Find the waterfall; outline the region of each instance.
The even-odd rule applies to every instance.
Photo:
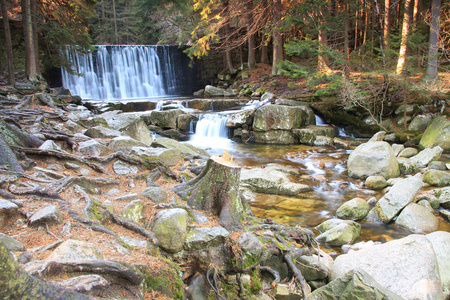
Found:
[[[226,148],[226,146],[230,141],[228,138],[228,128],[226,127],[226,123],[228,119],[228,115],[214,113],[216,114],[206,114],[200,115],[199,119],[196,125],[194,137],[191,139],[191,143],[197,146],[203,147],[218,148]]]
[[[97,51],[86,54],[82,54],[71,51],[66,51],[67,58],[72,62],[74,71],[82,76],[73,75],[63,68],[62,72],[63,86],[68,89],[74,94],[86,99],[111,100],[146,98],[187,94],[192,92],[188,88],[194,88],[191,83],[193,76],[186,74],[192,72],[187,66],[187,57],[175,46],[149,46],[140,45],[136,46],[97,46]]]

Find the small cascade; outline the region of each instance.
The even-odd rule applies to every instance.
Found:
[[[73,70],[82,76],[70,74],[67,70],[62,69],[63,86],[70,90],[73,94],[78,95],[85,99],[110,100],[135,99],[169,96],[176,96],[191,93],[186,87],[192,86],[192,76],[186,73],[193,71],[188,68],[185,55],[175,46],[146,46],[142,45],[130,46],[97,46],[97,50],[88,54],[81,54],[71,50],[66,51],[67,59],[73,62]]]
[[[226,123],[228,119],[228,115],[220,114],[202,114],[196,124],[195,133],[191,141],[194,145],[203,147],[220,148],[224,148],[230,141],[228,138],[228,128],[226,127]]]
[[[315,121],[317,126],[328,126],[330,125],[326,123],[323,119],[323,118],[317,115],[315,115]]]

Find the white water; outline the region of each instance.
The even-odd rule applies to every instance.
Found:
[[[113,100],[157,97],[175,94],[177,83],[177,70],[170,52],[170,47],[164,46],[98,46],[96,56],[91,53],[84,55],[70,51],[66,52],[68,59],[73,62],[74,71],[83,75],[72,75],[63,68],[62,73],[63,85],[75,95],[79,95],[84,99]]]
[[[201,115],[196,125],[195,133],[190,143],[196,146],[210,148],[221,148],[223,149],[227,147],[231,141],[228,138],[228,129],[226,126],[228,115],[215,113],[213,114],[205,114]]]

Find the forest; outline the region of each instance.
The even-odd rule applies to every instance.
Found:
[[[1,0],[4,31],[1,61],[2,71],[5,75],[24,70],[27,78],[34,80],[53,67],[71,67],[64,57],[63,50],[70,46],[74,49],[89,51],[93,45],[124,44],[165,44],[188,45],[186,52],[192,59],[204,57],[212,52],[223,54],[225,68],[232,74],[238,66],[252,69],[259,63],[272,64],[272,75],[286,75],[292,78],[305,77],[337,71],[347,75],[351,72],[375,72],[380,74],[414,75],[419,74],[427,80],[436,80],[438,72],[448,72],[450,56],[450,2],[438,0],[401,0],[397,1],[329,0],[323,1],[301,0],[292,1],[272,0],[241,1],[233,0],[222,1],[212,0],[57,0],[53,1],[37,0]],[[9,75],[9,82],[13,81],[15,76]]]

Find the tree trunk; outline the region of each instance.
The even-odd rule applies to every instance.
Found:
[[[226,67],[229,73],[232,74],[233,72],[233,62],[231,54],[231,50],[229,48],[229,43],[228,38],[225,43],[225,53]],[[224,5],[224,16],[227,17],[228,17],[229,11],[229,5],[228,1],[225,1],[223,5]],[[230,28],[228,21],[225,25],[224,32],[225,30],[225,36],[227,37],[229,36]]]
[[[253,21],[253,2],[248,0],[247,5],[247,25],[248,43],[248,66],[251,70],[252,69],[256,67],[256,63],[255,44],[255,38],[253,33],[251,33],[252,29],[251,29]]]
[[[33,33],[31,13],[31,0],[22,0],[22,18],[24,34],[25,46],[25,71],[27,76],[29,80],[33,81],[37,81],[36,59],[36,55],[34,50]]]
[[[21,173],[24,171],[22,167],[18,161],[15,155],[9,147],[3,140],[0,136],[0,165],[5,166],[9,166],[9,169],[16,172]]]
[[[354,45],[354,49],[356,50],[358,46],[359,32],[360,28],[359,19],[360,18],[359,13],[359,0],[356,1],[355,18],[355,26]]]
[[[117,46],[118,42],[118,35],[117,22],[116,9],[115,0],[112,0],[113,15],[114,29],[115,43]]]
[[[81,299],[95,299],[91,297],[81,294],[69,292],[61,288],[53,286],[26,273],[17,263],[10,252],[6,248],[0,240],[0,272],[1,276],[0,285],[0,290],[2,295],[2,299]]]
[[[344,53],[346,61],[347,67],[348,69],[349,55],[349,31],[350,23],[349,25],[350,20],[349,19],[350,9],[349,0],[346,0],[345,3],[345,19],[344,38]]]
[[[5,30],[5,38],[7,55],[8,63],[8,75],[9,73],[8,80],[10,85],[14,86],[15,84],[15,77],[14,70],[13,57],[12,46],[10,29],[8,15],[5,0],[1,0],[1,6],[3,21],[4,26]]]
[[[322,28],[326,28],[320,25],[319,30],[319,37],[318,35],[319,40],[319,44],[318,65],[318,71],[322,73],[327,73],[330,71],[329,64],[329,58],[327,54],[325,53],[326,49],[328,46],[328,39],[326,31]]]
[[[43,141],[30,134],[24,132],[17,127],[13,125],[11,125],[0,119],[0,137],[3,141],[9,145],[13,145],[18,146],[30,148],[36,148],[42,145]]]
[[[419,20],[419,14],[420,0],[414,0],[413,17],[414,29],[416,28]]]
[[[261,63],[265,64],[269,64],[268,52],[267,39],[264,33],[262,33],[261,50]]]
[[[278,69],[278,65],[283,59],[283,44],[282,37],[280,32],[281,20],[281,0],[274,0],[273,5],[274,5],[273,12],[274,13],[273,18],[273,27],[274,25],[273,34],[273,50],[272,73],[273,76],[280,75],[281,71]]]
[[[430,37],[428,55],[428,63],[427,70],[425,75],[425,79],[435,81],[438,77],[438,58],[437,56],[439,47],[438,44],[439,40],[438,39],[439,34],[440,20],[441,0],[432,0],[432,13],[430,31]]]
[[[396,70],[396,74],[399,75],[403,73],[404,67],[406,61],[407,47],[407,41],[410,29],[410,13],[409,15],[410,10],[411,0],[405,0],[404,16],[402,30],[401,47],[400,45],[399,56]]]
[[[38,80],[41,75],[41,73],[39,59],[39,47],[38,32],[38,28],[37,7],[37,0],[31,0],[30,5],[31,12],[32,32],[34,50],[35,62],[36,74],[38,78]]]
[[[384,24],[383,33],[384,47],[386,51],[390,48],[390,40],[389,42],[390,36],[390,29],[391,25],[390,18],[390,0],[385,0],[385,5]]]
[[[188,205],[194,209],[203,210],[219,216],[219,224],[228,230],[234,230],[242,228],[241,219],[244,214],[244,209],[240,199],[239,187],[240,179],[240,167],[221,157],[214,156],[209,158],[205,167],[202,172],[195,178],[187,182],[174,187],[174,191],[182,198],[187,200]]]

